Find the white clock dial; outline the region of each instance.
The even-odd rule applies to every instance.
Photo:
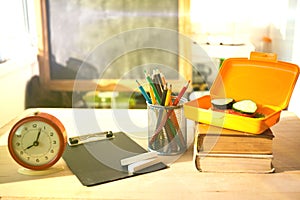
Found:
[[[40,112],[37,112],[32,115],[24,118],[17,122],[12,128],[9,134],[8,141],[8,148],[11,155],[16,162],[22,166],[29,169],[34,170],[43,170],[48,168],[55,164],[59,160],[63,154],[66,144],[67,136],[63,125],[56,117],[49,114]]]
[[[55,158],[60,147],[60,141],[57,132],[48,124],[44,122],[40,121],[29,122],[25,123],[18,128],[14,135],[12,139],[12,144],[16,155],[18,155],[19,159],[26,163],[31,165],[36,166],[42,165],[47,163]]]

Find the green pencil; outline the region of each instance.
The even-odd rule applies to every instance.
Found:
[[[144,71],[147,82],[148,81],[154,92],[154,95],[158,103],[161,104],[161,100],[157,90],[151,78],[147,73],[146,70]]]

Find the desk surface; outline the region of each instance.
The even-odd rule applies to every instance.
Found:
[[[28,198],[32,199],[51,198],[55,199],[60,198],[70,199],[75,198],[87,199],[91,198],[104,199],[215,199],[300,199],[300,158],[299,154],[300,146],[300,120],[292,113],[283,110],[280,122],[272,127],[275,136],[273,144],[274,160],[274,165],[276,169],[276,173],[270,174],[224,173],[201,173],[196,170],[193,160],[193,152],[192,147],[182,156],[167,169],[147,174],[95,186],[91,187],[84,187],[79,181],[70,171],[62,159],[55,165],[59,167],[63,166],[65,170],[46,176],[26,176],[18,174],[17,170],[20,168],[10,157],[7,148],[7,131],[10,125],[0,128],[0,198],[5,199],[9,199]],[[111,119],[118,120],[117,118],[121,116],[128,115],[131,121],[135,121],[132,130],[132,137],[141,144],[145,145],[141,131],[146,131],[145,127],[147,123],[147,114],[145,110],[115,110]],[[70,121],[70,115],[75,113],[69,109],[42,109],[59,117],[64,122]],[[96,119],[104,120],[102,113],[111,111],[103,110],[96,110]],[[123,125],[119,124],[115,128],[123,131]],[[78,132],[85,131],[92,131],[78,128]],[[102,129],[98,126],[88,128],[92,129]],[[73,123],[68,122],[69,130]],[[189,134],[193,135],[192,130],[189,130]],[[32,110],[28,110],[24,113],[32,112]],[[86,119],[81,123],[88,123]],[[139,118],[139,122],[134,120]]]

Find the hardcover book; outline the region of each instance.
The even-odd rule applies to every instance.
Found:
[[[197,142],[196,144],[197,148],[197,152],[211,153],[220,154],[218,153],[225,154],[272,154],[272,141],[274,137],[272,132],[269,128],[261,134],[249,134],[249,133],[220,128],[198,123],[196,131],[196,138]]]
[[[251,173],[270,173],[276,171],[272,163],[273,155],[246,154],[200,154],[202,153],[196,155],[195,161],[196,167],[200,172],[228,172]]]
[[[261,134],[251,134],[243,132],[225,129],[205,124],[199,123],[196,126],[194,153],[195,164],[197,169],[201,172],[235,172],[258,173],[267,173],[274,172],[275,168],[272,164],[273,155],[272,148],[272,144],[274,136],[271,130],[269,128]]]

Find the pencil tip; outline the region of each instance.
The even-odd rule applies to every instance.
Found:
[[[187,88],[188,86],[189,85],[191,81],[189,80],[186,85]]]

